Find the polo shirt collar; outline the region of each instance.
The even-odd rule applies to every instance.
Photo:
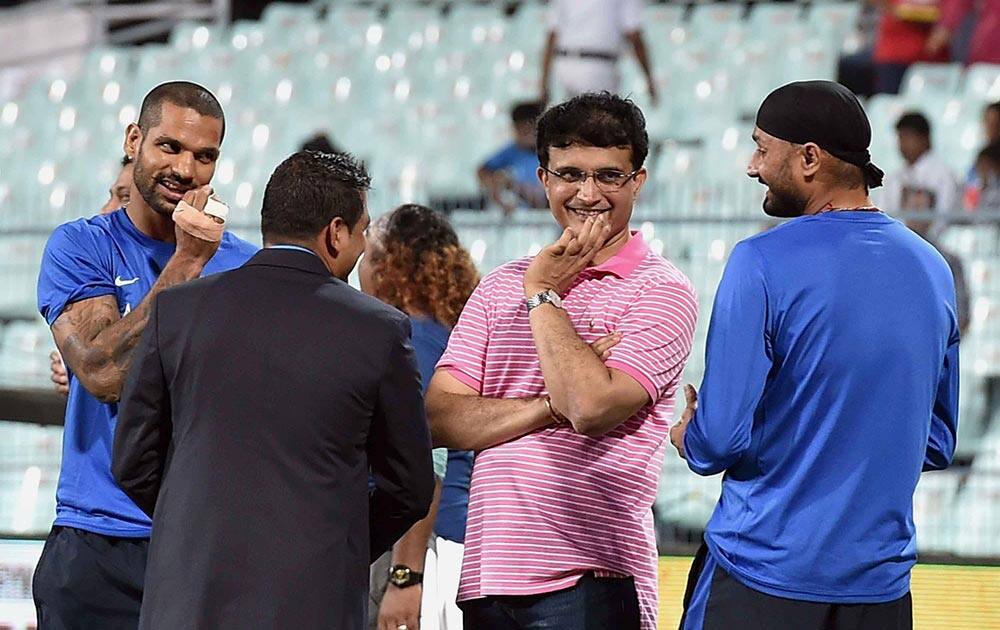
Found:
[[[628,277],[638,266],[650,251],[640,232],[636,231],[630,231],[630,238],[623,248],[606,261],[593,267],[589,267],[588,271],[596,273],[610,273],[622,278]]]

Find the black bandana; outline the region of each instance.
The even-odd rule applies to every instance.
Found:
[[[872,135],[870,123],[857,97],[843,85],[829,81],[802,81],[788,84],[775,90],[765,98],[757,113],[756,127],[777,138],[796,144],[812,142],[839,159],[861,168],[868,188],[881,187],[884,172],[872,163],[868,149]]]

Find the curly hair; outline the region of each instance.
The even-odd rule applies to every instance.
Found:
[[[407,313],[419,312],[427,314],[448,327],[454,327],[466,302],[478,283],[479,276],[469,254],[460,244],[457,234],[447,220],[441,214],[418,204],[403,204],[378,222],[370,237],[379,245],[370,252],[372,264],[376,267],[376,296],[383,301]]]

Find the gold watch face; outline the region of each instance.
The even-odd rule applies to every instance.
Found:
[[[409,576],[410,570],[403,568],[397,568],[393,573],[393,580],[401,582],[406,580]]]

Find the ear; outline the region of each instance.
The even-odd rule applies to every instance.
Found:
[[[340,251],[347,249],[350,244],[350,239],[351,233],[347,224],[342,217],[334,217],[328,225],[326,229],[327,239],[327,247],[331,257],[336,258]]]
[[[540,166],[539,166],[536,172],[538,178],[543,187],[547,188],[548,184],[548,179],[549,175],[547,171]]]
[[[810,142],[803,145],[800,152],[803,175],[807,177],[811,177],[816,175],[820,168],[820,164],[822,159],[822,151],[818,145]]]
[[[126,128],[124,144],[123,147],[124,153],[132,159],[135,160],[143,139],[143,134],[137,123],[130,123]]]
[[[635,186],[633,194],[634,196],[638,196],[648,177],[648,171],[643,167],[638,171],[634,177],[634,186]]]
[[[328,225],[324,227],[321,237],[323,246],[330,258],[336,259],[339,255],[339,253],[342,248],[338,236],[338,229],[342,221],[339,217],[335,217]]]

